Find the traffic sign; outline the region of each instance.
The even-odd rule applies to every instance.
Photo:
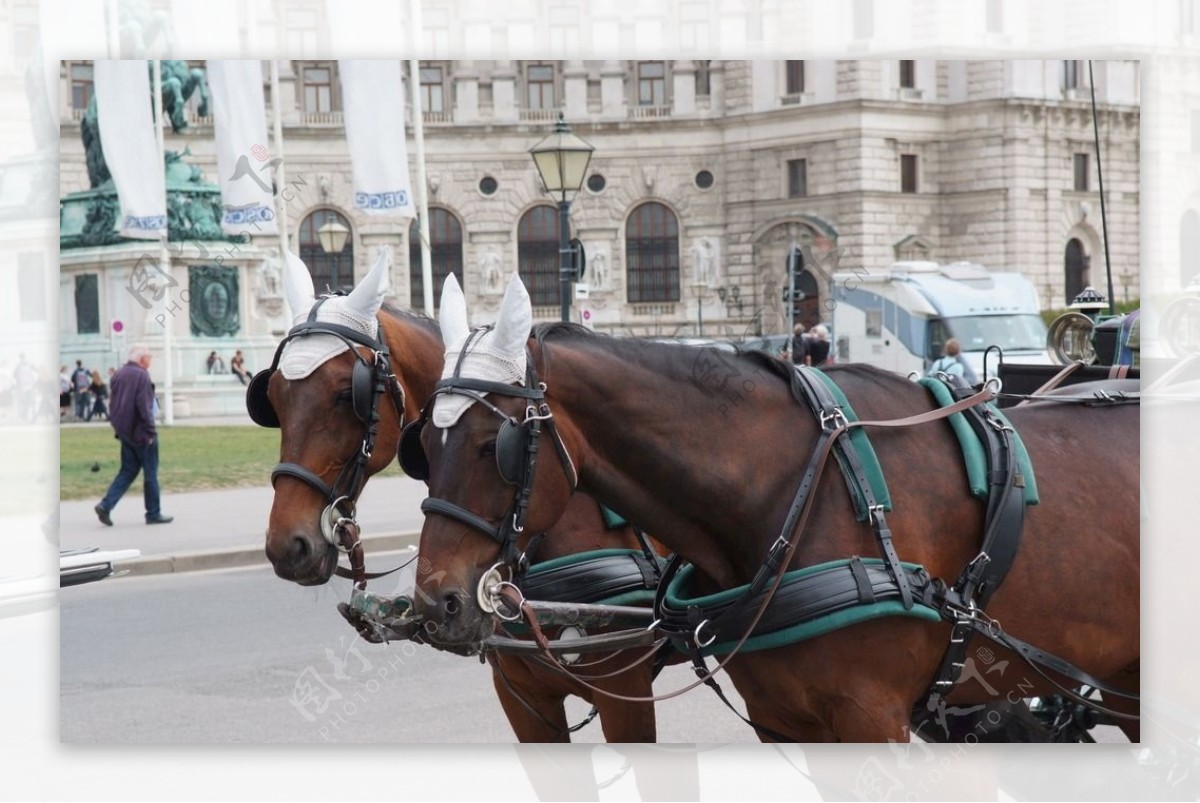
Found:
[[[586,329],[595,330],[594,314],[590,307],[582,306],[580,308],[580,317],[581,323]]]

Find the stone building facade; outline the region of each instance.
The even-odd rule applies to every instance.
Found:
[[[483,321],[499,306],[496,277],[518,269],[535,290],[536,318],[557,320],[557,233],[528,149],[547,134],[560,110],[574,132],[595,147],[587,184],[571,207],[572,233],[585,244],[588,260],[586,305],[598,329],[624,334],[741,337],[787,329],[785,256],[794,241],[806,249],[797,315],[811,323],[828,318],[830,268],[879,270],[897,259],[969,260],[1031,277],[1046,307],[1063,307],[1082,284],[1104,285],[1102,234],[1087,62],[1034,60],[612,61],[441,61],[420,63],[435,272],[459,271],[468,297]],[[343,286],[366,273],[377,245],[394,247],[393,291],[399,303],[420,306],[419,274],[407,220],[363,216],[354,209],[335,61],[279,61],[286,179],[280,191],[287,204],[291,246],[315,258],[317,277]],[[1111,258],[1117,299],[1137,298],[1139,275],[1139,63],[1119,60],[1094,63]],[[86,94],[79,63],[65,63],[61,80],[62,194],[87,187],[74,98]],[[185,133],[167,136],[168,149],[190,149],[191,159],[215,179],[211,120],[194,118]],[[318,250],[313,232],[332,216],[350,227],[348,247],[334,260]],[[269,343],[247,343],[252,367],[269,360]],[[279,242],[271,236],[251,244],[269,257]],[[240,303],[255,305],[253,282]]]

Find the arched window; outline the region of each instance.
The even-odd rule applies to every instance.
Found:
[[[1074,298],[1087,286],[1089,279],[1089,258],[1083,251],[1082,243],[1076,238],[1072,238],[1066,246],[1064,266],[1065,288],[1065,303],[1069,305]]]
[[[530,294],[533,305],[550,306],[560,304],[560,265],[558,224],[559,220],[558,211],[553,206],[543,205],[529,209],[522,217],[518,226],[518,272]]]
[[[463,280],[463,242],[461,226],[453,214],[443,208],[429,208],[429,228],[434,299],[435,308],[440,307],[441,290],[446,277],[452,272],[462,285]],[[424,309],[424,290],[419,220],[414,219],[409,232],[410,250],[410,268],[411,306],[416,309]]]
[[[648,202],[636,208],[627,221],[626,231],[627,299],[630,303],[675,302],[680,300],[679,243],[677,218],[672,211],[660,203]]]
[[[1180,229],[1180,286],[1185,287],[1200,274],[1200,214],[1195,209],[1186,211],[1182,218]]]
[[[350,223],[344,216],[332,209],[317,209],[302,220],[299,231],[300,258],[308,267],[313,278],[314,289],[317,295],[333,290],[350,290],[354,283],[353,235]],[[329,222],[339,223],[348,230],[341,250],[335,253],[327,253],[320,241],[319,230]]]

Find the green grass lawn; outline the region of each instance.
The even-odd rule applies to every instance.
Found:
[[[246,426],[185,427],[159,427],[160,447],[159,480],[163,493],[231,487],[269,485],[271,469],[279,460],[280,431]],[[120,468],[120,445],[109,426],[101,423],[93,427],[71,427],[60,430],[60,465],[61,499],[100,499]],[[128,493],[137,496],[142,493],[140,475]],[[99,463],[99,471],[91,471],[94,463]]]

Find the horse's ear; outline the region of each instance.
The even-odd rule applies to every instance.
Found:
[[[390,246],[383,246],[378,251],[375,263],[367,275],[348,295],[347,302],[350,308],[369,318],[374,318],[381,306],[388,290],[389,280]]]
[[[439,313],[439,319],[443,341],[447,349],[459,346],[465,341],[470,331],[465,297],[454,274],[450,273],[444,282]]]
[[[299,257],[289,251],[284,261],[283,280],[285,296],[294,318],[297,319],[308,314],[315,301],[314,289],[312,277],[307,267]]]
[[[532,323],[532,309],[530,297],[518,274],[514,272],[511,276],[500,309],[495,329],[495,337],[494,344],[504,353],[515,357],[519,356],[523,358]]]

